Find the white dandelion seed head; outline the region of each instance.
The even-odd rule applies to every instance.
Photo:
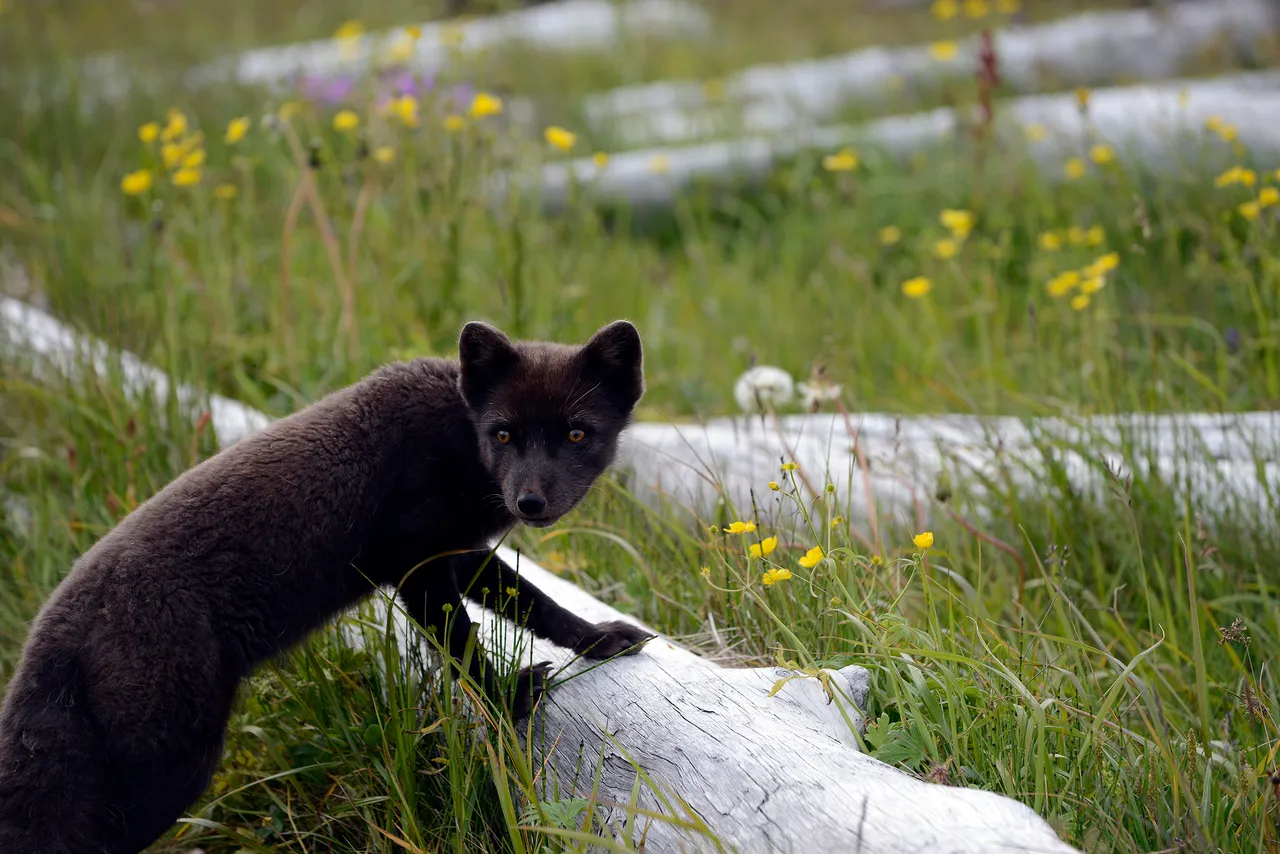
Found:
[[[758,365],[744,372],[736,381],[734,387],[734,397],[741,411],[752,413],[759,413],[769,409],[777,409],[789,403],[793,398],[795,385],[792,377],[788,372],[778,367],[766,365]]]

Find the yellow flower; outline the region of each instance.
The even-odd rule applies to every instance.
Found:
[[[655,155],[649,160],[649,169],[656,174],[662,174],[667,172],[670,167],[670,161],[666,156],[660,155]]]
[[[768,488],[772,491],[779,491],[781,487],[776,481],[770,481],[768,484]]]
[[[398,65],[406,63],[411,59],[416,51],[416,40],[407,37],[396,41],[391,44],[388,50],[387,58],[390,64],[394,65]]]
[[[1042,249],[1048,251],[1056,251],[1062,248],[1063,243],[1063,239],[1061,234],[1055,231],[1047,231],[1040,234],[1037,239],[1038,246]]]
[[[576,142],[577,136],[572,132],[564,128],[557,126],[549,126],[544,131],[544,137],[548,144],[561,151],[567,151],[573,148]]]
[[[1215,115],[1208,118],[1205,122],[1205,128],[1219,136],[1223,141],[1230,142],[1235,140],[1237,136],[1237,130],[1234,125],[1227,123],[1219,116]]]
[[[202,170],[198,168],[182,168],[175,172],[171,179],[174,185],[180,187],[187,187],[192,186],[198,183],[202,180]]]
[[[348,132],[353,131],[360,126],[360,117],[354,112],[350,110],[343,110],[335,115],[333,119],[332,125],[335,130],[339,132]]]
[[[957,57],[959,50],[957,43],[953,41],[942,41],[933,43],[929,47],[930,54],[935,60],[946,62],[953,60]]]
[[[188,122],[184,114],[180,111],[176,109],[171,109],[167,115],[167,122],[164,128],[160,133],[159,137],[162,142],[169,142],[177,139],[186,134],[188,127]]]
[[[518,588],[514,586],[509,586],[504,589],[506,593],[509,597],[513,597],[517,596]]]
[[[234,145],[244,138],[251,124],[249,117],[239,117],[229,121],[225,134],[225,142],[229,145]]]
[[[749,550],[750,555],[754,558],[761,558],[770,554],[776,549],[778,539],[776,535],[765,539],[760,543],[750,545]]]
[[[735,534],[753,532],[756,528],[755,522],[749,522],[735,521],[725,529],[726,533]]]
[[[1257,201],[1261,207],[1269,207],[1280,202],[1280,190],[1274,187],[1264,187],[1259,192]]]
[[[931,13],[937,20],[946,21],[956,17],[959,12],[959,4],[958,0],[935,0],[931,7]]]
[[[466,128],[466,120],[461,116],[452,114],[446,116],[444,120],[444,127],[447,132],[459,132]]]
[[[829,526],[833,529],[837,528],[844,523],[844,516],[837,516],[832,519]]]
[[[419,113],[419,102],[412,94],[405,94],[392,100],[388,106],[390,112],[399,118],[403,125],[407,127],[416,127],[420,124]]]
[[[1071,226],[1067,232],[1067,238],[1070,243],[1074,245],[1080,245],[1086,242],[1087,238],[1087,233],[1081,226]]]
[[[183,146],[177,143],[167,142],[161,146],[161,158],[165,168],[171,170],[177,168],[182,161],[185,155],[185,150]]]
[[[1024,126],[1023,131],[1025,138],[1032,143],[1044,141],[1048,135],[1048,130],[1043,124],[1035,123]]]
[[[1077,311],[1082,311],[1090,305],[1091,297],[1087,294],[1081,293],[1072,298],[1070,304],[1071,308]]]
[[[1254,170],[1238,166],[1233,166],[1215,178],[1215,187],[1222,188],[1238,183],[1250,188],[1256,183],[1257,177]]]
[[[1108,272],[1117,268],[1119,264],[1120,258],[1118,252],[1113,251],[1100,257],[1091,265],[1089,269],[1098,271],[1100,273]]]
[[[792,574],[789,570],[782,568],[773,568],[763,573],[762,578],[762,582],[766,587],[771,586],[780,581],[784,581],[791,578]]]
[[[196,149],[185,156],[182,161],[183,168],[195,169],[203,166],[206,160],[206,152],[202,149]]]
[[[1012,15],[1018,13],[1021,8],[1021,0],[995,0],[995,8],[998,13],[1006,15]]]
[[[1086,233],[1087,243],[1092,246],[1096,246],[1102,244],[1105,239],[1105,231],[1101,225],[1094,225],[1089,228]]]
[[[469,111],[471,116],[478,119],[499,114],[503,111],[503,103],[500,98],[485,92],[479,92],[474,97],[470,106]]]
[[[595,152],[592,156],[592,160],[594,164],[598,169],[602,169],[607,165],[609,158],[607,153],[603,152]]]
[[[342,40],[359,38],[364,33],[365,29],[362,23],[358,20],[351,19],[346,21],[340,25],[334,34],[334,38]]]
[[[1114,161],[1114,150],[1109,146],[1100,144],[1090,147],[1090,158],[1096,163],[1100,165],[1105,165]]]
[[[1080,289],[1083,294],[1092,294],[1101,290],[1106,285],[1106,280],[1104,276],[1098,275],[1086,279],[1080,284]]]
[[[1077,87],[1074,92],[1076,101],[1080,110],[1085,110],[1088,106],[1091,94],[1089,89],[1085,87]]]
[[[972,19],[979,19],[990,14],[990,7],[987,0],[964,0],[963,4],[965,15]]]
[[[217,186],[213,191],[213,196],[220,200],[228,201],[234,199],[238,194],[238,188],[234,185],[225,183]]]
[[[823,551],[820,546],[815,546],[806,552],[806,554],[798,559],[798,563],[803,567],[810,569],[823,559],[824,555]]]
[[[823,158],[822,165],[825,170],[833,172],[845,172],[857,170],[859,163],[859,158],[856,152],[847,148],[833,155],[828,155]]]
[[[881,244],[886,246],[896,244],[901,238],[901,229],[895,225],[889,225],[879,230],[878,237]]]
[[[798,469],[798,464],[792,461],[788,461],[783,463],[781,467],[783,471],[793,471]]]
[[[1069,179],[1073,180],[1078,179],[1084,176],[1086,172],[1086,164],[1081,158],[1073,157],[1068,159],[1064,165],[1064,175]]]
[[[422,28],[418,25],[408,25],[404,27],[405,34],[411,39],[416,40],[420,39],[422,34]]]
[[[123,193],[130,196],[136,196],[146,192],[152,187],[153,181],[152,173],[147,169],[139,169],[126,175],[122,178],[120,186]]]
[[[703,578],[709,579],[710,577],[711,571],[709,566],[704,566],[700,569],[700,573]]]
[[[392,164],[395,160],[396,156],[395,149],[390,146],[380,146],[374,150],[373,157],[376,162],[383,165]]]
[[[945,209],[940,213],[940,223],[949,230],[956,238],[963,239],[969,235],[973,224],[973,214],[966,210]]]
[[[151,144],[158,138],[160,131],[160,125],[156,122],[149,122],[140,126],[138,130],[138,136],[141,141],[146,144]]]
[[[1079,273],[1073,270],[1065,271],[1053,277],[1046,285],[1046,289],[1051,296],[1058,297],[1064,296],[1076,287],[1081,282],[1081,277]]]
[[[949,238],[945,238],[937,241],[934,245],[934,250],[938,257],[944,259],[949,259],[955,257],[959,252],[959,245],[957,241]]]
[[[934,536],[932,532],[924,532],[913,536],[913,544],[918,548],[925,550],[930,549],[934,544]]]
[[[924,297],[932,290],[933,286],[932,281],[923,276],[918,276],[903,282],[901,289],[903,294],[909,298],[914,299],[919,299]]]
[[[1237,209],[1241,216],[1250,221],[1254,220],[1260,215],[1261,207],[1259,203],[1255,201],[1249,201],[1240,204]]]

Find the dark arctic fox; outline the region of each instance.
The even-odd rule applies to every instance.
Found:
[[[0,711],[0,853],[13,854],[134,854],[159,838],[204,791],[221,756],[226,725],[238,684],[258,664],[288,648],[380,585],[398,585],[409,613],[424,627],[435,629],[452,657],[462,660],[472,628],[459,597],[518,588],[516,597],[493,596],[489,602],[545,639],[596,659],[637,651],[650,636],[626,622],[591,624],[556,604],[489,553],[487,543],[516,523],[549,526],[576,505],[614,457],[617,441],[644,389],[641,343],[634,325],[620,320],[603,328],[584,346],[512,341],[488,324],[468,323],[460,333],[460,361],[428,358],[388,366],[235,444],[180,476],[139,507],[83,555],[40,611]],[[543,691],[548,662],[520,671],[511,712],[526,715]],[[474,654],[469,673],[492,698],[501,699],[501,682]],[[430,557],[465,550],[410,570]]]

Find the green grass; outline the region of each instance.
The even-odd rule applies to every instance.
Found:
[[[394,164],[361,156],[361,139],[332,130],[333,110],[306,108],[274,130],[261,117],[279,106],[250,91],[130,99],[112,111],[82,115],[74,102],[0,105],[0,257],[22,266],[56,315],[195,382],[280,416],[400,355],[451,354],[462,321],[485,316],[517,335],[577,340],[619,315],[636,320],[647,344],[646,418],[690,420],[732,412],[732,382],[754,357],[804,375],[819,362],[843,385],[849,410],[1043,414],[1273,410],[1280,400],[1280,278],[1275,206],[1250,220],[1239,206],[1277,187],[1276,167],[1209,134],[1204,145],[1257,170],[1255,185],[1218,187],[1193,156],[1171,174],[1092,164],[1085,178],[1051,186],[1017,150],[979,152],[967,141],[903,162],[864,150],[858,172],[828,174],[817,156],[788,163],[763,188],[690,193],[671,215],[641,221],[578,197],[563,216],[543,217],[528,198],[486,207],[480,179],[492,169],[551,157],[544,146],[489,119],[449,135],[429,103],[413,131],[363,113],[364,149],[395,148]],[[1046,447],[1047,473],[1035,495],[992,482],[984,516],[968,483],[933,501],[935,545],[922,558],[902,520],[880,519],[878,539],[837,521],[848,509],[818,501],[797,518],[768,502],[791,502],[791,482],[776,470],[759,472],[760,525],[781,541],[771,560],[795,575],[766,589],[741,537],[707,530],[756,513],[747,508],[698,519],[645,509],[611,481],[558,530],[518,538],[549,567],[694,647],[749,663],[862,664],[871,670],[869,750],[912,773],[1018,797],[1086,851],[1280,851],[1276,662],[1280,612],[1273,509],[1186,507],[1171,483],[1113,478],[1101,505],[1074,490]],[[216,784],[164,851],[556,851],[591,812],[567,793],[538,792],[539,759],[498,716],[480,733],[457,700],[366,623],[361,645],[331,630],[272,665],[245,687]],[[11,674],[28,621],[73,561],[132,507],[215,448],[212,435],[163,401],[126,399],[117,381],[60,383],[3,360],[0,367],[0,684]],[[684,70],[669,52],[660,71],[701,76],[751,62],[853,46],[821,17],[788,16],[764,3],[732,19],[742,32]],[[204,133],[207,163],[196,187],[174,187],[136,127],[176,106]],[[317,3],[278,25],[174,26],[175,56],[331,29],[344,10]],[[660,72],[644,54],[606,66],[591,56],[528,65],[529,79],[561,80],[566,97]],[[1115,251],[1119,263],[1084,307],[1046,291],[1048,280]],[[953,259],[937,257],[944,208],[972,211],[974,225]],[[62,50],[114,47],[109,28],[68,17]],[[140,198],[121,194],[121,176],[143,165],[157,170],[155,189]],[[243,114],[255,121],[243,141],[224,143],[226,122]],[[934,23],[899,19],[904,37],[934,37]],[[120,26],[161,57],[161,32]],[[818,543],[829,559],[809,571],[796,558]],[[900,285],[925,275],[933,289],[911,300]],[[493,86],[508,70],[472,69],[472,81]],[[1042,247],[1045,232],[1062,232],[1062,248]],[[319,168],[304,168],[314,143]]]

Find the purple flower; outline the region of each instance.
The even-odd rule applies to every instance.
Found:
[[[316,102],[327,104],[337,104],[347,101],[353,93],[355,88],[354,82],[348,77],[338,77],[328,78],[308,76],[301,81],[300,87],[303,97]]]

